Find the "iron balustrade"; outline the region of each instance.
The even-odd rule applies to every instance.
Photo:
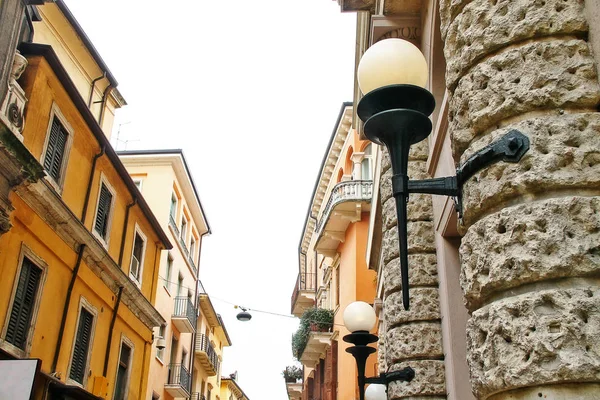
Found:
[[[167,381],[167,385],[175,386],[179,386],[184,389],[189,393],[191,380],[191,377],[189,372],[186,368],[184,364],[169,364],[168,377]]]
[[[299,273],[297,279],[295,286],[295,289],[292,295],[292,303],[291,301],[292,309],[296,302],[299,295],[300,291],[308,291],[306,290],[315,291],[316,289],[316,274],[311,272],[312,273]]]
[[[174,298],[174,308],[173,317],[186,317],[194,329],[196,325],[196,311],[191,300],[187,297],[182,296]]]
[[[194,392],[192,393],[191,394],[189,398],[188,396],[188,400],[206,400],[205,396],[200,394],[199,392]]]
[[[316,232],[320,232],[328,219],[333,209],[340,203],[352,201],[371,201],[373,192],[373,182],[369,180],[357,180],[353,181],[347,181],[336,184],[332,190],[329,198],[321,218],[317,221],[316,228]]]
[[[220,363],[218,356],[214,348],[210,342],[208,337],[204,334],[200,334],[196,336],[195,351],[198,352],[205,352],[207,355],[210,362],[217,374],[219,373]]]
[[[176,237],[180,237],[180,233],[176,223],[172,214],[169,217],[169,224],[171,228],[172,228],[174,232]]]

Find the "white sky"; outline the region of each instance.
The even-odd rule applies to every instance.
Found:
[[[225,350],[222,376],[238,370],[240,385],[251,400],[286,400],[287,396],[281,370],[294,363],[291,351],[291,338],[298,320],[255,312],[250,322],[242,323],[235,319],[237,312],[229,302],[281,314],[289,314],[292,291],[298,271],[298,245],[310,199],[322,158],[342,102],[352,100],[355,33],[355,13],[342,14],[336,0],[218,0],[214,1],[66,0],[67,4],[90,38],[119,82],[119,89],[129,104],[118,113],[113,134],[114,139],[121,123],[120,139],[128,141],[127,149],[183,148],[213,232],[203,243],[200,278],[222,317],[234,345]],[[119,142],[119,150],[125,149],[125,142]]]

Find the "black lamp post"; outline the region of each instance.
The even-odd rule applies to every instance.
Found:
[[[409,193],[425,193],[450,196],[457,198],[457,212],[462,213],[461,195],[463,183],[481,169],[497,161],[518,162],[529,148],[529,141],[526,136],[514,129],[503,137],[475,154],[456,170],[456,176],[421,180],[410,180],[407,174],[410,146],[423,140],[431,133],[432,125],[429,117],[435,108],[435,101],[433,95],[422,87],[426,85],[428,72],[425,59],[416,46],[401,39],[386,39],[371,46],[363,56],[358,68],[358,80],[362,91],[366,94],[358,104],[357,114],[364,123],[364,133],[368,139],[375,143],[387,146],[393,171],[392,188],[396,202],[403,300],[404,309],[409,310],[408,254],[407,233],[407,204]]]
[[[365,377],[365,372],[366,362],[370,354],[376,352],[375,348],[368,345],[379,340],[378,336],[368,332],[374,327],[376,320],[376,316],[372,307],[367,303],[358,301],[348,305],[344,311],[343,317],[345,326],[351,333],[343,337],[343,340],[354,345],[345,350],[355,358],[357,364],[359,395],[360,400],[383,400],[387,399],[386,390],[389,383],[393,381],[401,380],[410,382],[415,376],[415,372],[412,368],[407,367],[402,370],[380,375],[379,377],[369,378]],[[365,398],[365,383],[372,384],[367,391]]]

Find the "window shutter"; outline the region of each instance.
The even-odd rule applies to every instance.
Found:
[[[112,199],[112,195],[109,191],[104,184],[102,184],[100,193],[100,197],[98,207],[95,224],[95,230],[103,237],[101,238],[106,238],[107,229],[108,221]]]
[[[38,269],[29,259],[24,258],[14,299],[5,340],[17,347],[25,350],[26,342],[30,325],[42,270]]]
[[[83,384],[84,378],[85,377],[87,360],[93,322],[93,315],[84,308],[82,308],[79,321],[75,342],[69,378]]]
[[[68,135],[67,134],[64,128],[55,117],[53,120],[44,161],[44,168],[52,178],[57,182],[60,178],[61,168]]]

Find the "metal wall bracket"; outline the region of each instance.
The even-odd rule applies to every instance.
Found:
[[[413,380],[415,376],[415,371],[410,367],[405,367],[404,369],[397,371],[390,372],[386,373],[381,373],[379,377],[373,377],[365,379],[365,383],[380,384],[386,385],[386,388],[390,382],[399,381],[404,381],[409,382]]]

